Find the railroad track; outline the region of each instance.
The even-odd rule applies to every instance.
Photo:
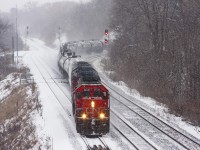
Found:
[[[97,145],[92,145],[92,146],[90,145],[86,136],[81,136],[81,138],[84,142],[86,146],[87,150],[111,150],[104,140],[103,139],[102,137],[98,136],[99,142],[100,143],[97,147]],[[71,112],[69,110],[65,109],[65,108],[62,103],[57,96],[51,87],[48,82],[45,78],[37,65],[32,58],[32,62],[33,62],[37,69],[40,73],[44,80],[47,84],[49,88],[54,95],[57,100],[61,106],[64,111],[69,115],[67,116],[72,116]],[[66,96],[70,103],[71,103],[71,100],[70,99],[59,85],[57,81],[54,79],[46,68],[46,67],[43,67],[46,71],[51,78],[50,79],[55,83],[62,93]],[[46,65],[43,63],[45,63],[38,59],[38,61],[40,61],[40,64],[43,64],[43,66]]]
[[[115,97],[112,93],[111,95],[112,99],[118,102],[118,104],[120,104],[124,106],[124,108],[125,108],[134,114],[138,116],[150,125],[155,128],[160,132],[179,145],[179,148],[182,147],[181,149],[194,150],[200,149],[200,140],[197,139],[191,135],[187,133],[185,133],[181,130],[174,127],[173,127],[153,114],[148,111],[139,105],[135,103],[131,100],[122,95],[105,82],[102,81],[102,82],[109,90],[114,92],[115,93]],[[129,125],[133,126],[132,123],[123,117],[119,118],[120,114],[116,113],[113,108],[111,110],[112,114],[113,114],[125,124],[131,128]],[[136,146],[136,144],[131,141],[130,140],[130,139],[126,137],[126,135],[114,125],[112,126],[123,136],[133,145],[135,149],[140,149],[140,148]],[[160,148],[155,145],[153,145],[149,144],[155,149],[159,149]],[[143,136],[145,141],[149,142],[149,141],[148,137],[146,141],[145,136]],[[138,134],[141,138],[142,137],[141,135],[143,134],[139,133]],[[93,60],[92,58],[92,60],[91,63]]]
[[[72,115],[69,110],[65,109],[64,107],[60,101],[58,97],[50,86],[49,83],[42,73],[41,71],[33,59],[32,60],[32,61],[35,66],[40,73],[42,77],[45,82],[46,84],[47,82],[47,85],[57,100],[63,109],[64,110],[66,111],[65,112],[69,115],[67,116],[72,116]],[[57,83],[50,75],[51,78],[50,79],[55,83]]]
[[[191,135],[187,135],[182,132],[179,130],[171,126],[167,123],[162,120],[153,114],[146,110],[142,107],[135,103],[131,100],[122,95],[117,91],[104,82],[103,83],[103,84],[116,94],[117,94],[117,96],[113,94],[111,94],[112,99],[118,102],[118,104],[121,104],[125,108],[139,117],[150,125],[155,128],[160,132],[168,137],[185,149],[190,150],[195,150],[200,149],[200,141]],[[119,95],[121,98],[123,99],[119,99]],[[126,121],[127,123],[127,120]]]
[[[129,139],[132,139],[122,132],[122,129],[120,129],[113,123],[111,123],[113,128],[119,132],[134,148],[140,150],[138,149],[146,149],[148,146],[148,150],[153,149],[159,149],[159,147],[151,142],[149,141],[152,141],[143,134],[134,128],[132,124],[123,117],[120,117],[120,115],[116,113],[117,112],[113,110],[115,109],[111,109],[112,116],[114,116],[118,118],[125,126],[129,128],[130,132],[134,132],[135,136],[137,136],[137,142]],[[130,110],[134,113],[141,117],[141,118],[149,123],[163,133],[173,140],[185,149],[191,149],[191,147],[192,145],[192,149],[196,149],[198,145],[196,146],[195,147],[193,142],[192,144],[186,146],[183,141],[180,141],[176,139],[171,135],[166,133],[161,129],[158,127],[153,123],[148,120],[148,116],[147,119],[144,117],[142,116],[145,114],[140,114],[136,111],[134,111],[138,109],[134,108],[130,108],[130,106],[123,103],[112,95],[111,95],[113,99],[114,99]],[[53,77],[51,77],[53,81],[54,81],[63,93],[67,96],[63,90],[58,84]],[[115,92],[119,95],[125,99],[126,99],[125,97],[113,89],[108,86],[110,85],[105,85],[110,88],[110,90],[114,91]],[[92,147],[91,145],[90,148],[99,148],[96,146]],[[132,101],[128,99],[127,98],[127,102],[129,100],[132,104]],[[139,145],[138,143],[138,139],[140,139]],[[142,110],[146,111],[145,109],[141,108]],[[139,147],[142,145],[143,145],[143,148]],[[140,106],[134,105],[136,106],[140,108]],[[156,117],[159,121],[160,119]],[[150,113],[147,110],[148,114]],[[144,145],[146,145],[145,148],[144,147]],[[48,74],[51,76],[50,73]],[[169,126],[169,127],[173,128],[170,126]],[[190,142],[186,143],[187,144]],[[57,70],[56,71],[57,73]],[[69,97],[68,98],[69,100]],[[144,144],[141,144],[142,143]]]
[[[53,82],[51,82],[49,83],[46,79],[41,71],[38,66],[32,58],[30,59],[32,59],[32,63],[36,68],[38,70],[44,81],[44,82],[41,83],[46,83],[46,84],[56,99],[57,101],[60,105],[63,111],[69,116],[69,120],[71,120],[70,115],[71,117],[71,113],[68,111],[70,110],[68,110],[63,106],[58,97],[51,87],[50,84],[51,83]],[[71,139],[73,136],[74,140],[76,138],[75,134],[71,128],[70,126],[69,130],[71,134],[71,138],[70,136]],[[77,141],[73,141],[76,143],[74,143],[76,146],[75,146],[77,150],[77,145],[77,144],[80,145],[79,141],[75,140]],[[78,148],[79,150],[80,148],[81,147]],[[64,119],[66,119],[65,117]],[[68,120],[67,122],[69,122]]]
[[[115,124],[120,124],[111,120],[111,124],[113,128],[114,129],[126,140],[127,140],[132,147],[137,150],[144,149],[153,150],[157,150],[159,149],[158,146],[151,142],[150,141],[147,137],[136,129],[129,123],[118,114],[114,110],[111,106],[111,115],[116,117],[116,118],[122,122],[120,123],[125,125],[123,126],[126,126],[126,130],[130,131],[128,132],[134,134],[134,136],[133,141],[130,136],[125,133],[123,133],[123,127],[119,127]],[[88,57],[87,61],[92,62],[98,58],[102,57],[101,55],[97,55],[94,57]]]
[[[112,125],[114,129],[120,133],[129,143],[132,146],[137,150],[144,149],[153,150],[157,150],[159,149],[157,145],[151,142],[152,141],[145,136],[145,135],[135,128],[132,124],[128,122],[119,114],[115,111],[111,110],[112,119],[115,120],[117,120],[114,118],[117,118],[118,126],[116,125],[116,121],[112,121],[111,125]],[[119,125],[120,123],[120,127]]]
[[[93,145],[89,144],[88,139],[86,136],[81,136],[81,137],[85,143],[87,148],[87,150],[111,150],[105,142],[105,141],[102,137],[98,136],[99,141],[101,141],[101,144],[97,145]]]
[[[104,137],[98,136],[98,138],[101,142],[103,145],[102,147],[101,145],[99,146],[100,150],[102,149],[103,150],[111,150],[107,144],[106,143],[104,139],[102,138]],[[104,146],[104,147],[103,148],[103,146]]]
[[[137,137],[137,142],[139,139],[140,143],[139,141],[140,144],[139,145],[146,148],[143,149],[153,150],[157,150],[156,146],[153,144],[149,142],[148,141],[145,137],[140,135],[142,133],[139,133],[133,129],[134,128],[130,126],[111,110],[111,114],[112,113],[120,119],[125,125],[126,126],[128,127],[129,132],[134,132],[136,137]],[[113,124],[118,124],[113,122],[114,123],[111,123],[115,130],[119,132],[121,135],[122,136],[129,142],[131,146],[138,150],[141,149],[140,147],[136,144],[134,143],[138,143],[134,141],[136,140],[132,140],[132,142],[128,137],[128,135],[122,133],[120,130],[123,130],[118,128],[120,127],[118,127]],[[47,73],[51,76],[51,78],[60,89],[63,93],[67,97],[66,93],[65,92],[62,88],[60,88],[60,86],[50,74],[51,73]],[[93,147],[86,144],[87,139],[86,139],[82,137],[82,138],[84,141],[87,147],[88,147],[92,148]],[[106,146],[107,149],[105,150],[109,150],[109,148],[110,147]],[[95,58],[95,59],[100,57],[98,56],[96,57]],[[39,61],[42,63],[44,63],[40,61],[41,60],[37,60]],[[95,148],[98,148],[96,145]],[[68,96],[68,100],[70,99]],[[56,70],[55,70],[56,72],[58,71]],[[93,58],[92,56],[91,58]],[[98,138],[100,138],[99,136]]]

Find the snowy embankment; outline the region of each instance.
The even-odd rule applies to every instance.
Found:
[[[122,81],[116,82],[112,81],[109,77],[110,72],[103,69],[103,65],[101,62],[102,59],[106,58],[105,54],[104,57],[102,57],[93,61],[92,62],[96,69],[99,73],[104,82],[108,83],[118,92],[123,94],[121,95],[126,95],[127,98],[132,99],[139,105],[148,110],[156,116],[158,116],[158,117],[172,126],[176,128],[176,127],[182,129],[199,139],[200,139],[200,127],[191,125],[190,123],[183,121],[183,118],[175,116],[175,115],[169,113],[168,108],[163,105],[155,100],[149,97],[144,97],[135,89],[131,89]]]
[[[48,139],[45,135],[45,139],[41,140],[42,139],[38,140],[38,137],[35,131],[36,129],[33,123],[35,119],[36,114],[40,114],[41,110],[41,107],[37,98],[37,88],[34,83],[28,84],[28,83],[20,85],[20,73],[13,73],[8,75],[4,80],[0,81],[0,91],[1,95],[0,108],[1,112],[0,113],[0,149],[33,149],[37,150],[41,145],[48,146]]]
[[[4,80],[0,81],[0,94],[1,92],[0,97],[0,101],[2,101],[8,97],[11,93],[13,90],[14,89],[18,86],[19,86],[19,79],[16,80],[15,76],[17,75],[15,74],[11,74],[7,76]]]

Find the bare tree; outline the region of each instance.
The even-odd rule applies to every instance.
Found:
[[[184,110],[188,110],[189,114],[195,115],[198,111],[200,91],[199,68],[200,53],[199,49],[200,45],[200,15],[199,2],[195,0],[188,1],[186,0],[128,0],[125,2],[118,0],[114,0],[113,5],[111,23],[110,27],[118,34],[112,46],[110,53],[110,63],[113,70],[121,77],[118,77],[129,83],[130,86],[135,88],[145,95],[153,97],[167,104],[183,116]],[[200,122],[198,118],[196,122]],[[131,47],[127,45],[132,45]]]
[[[7,45],[5,44],[7,44],[5,36],[9,35],[8,34],[8,30],[10,27],[10,23],[9,25],[8,21],[4,21],[4,20],[0,18],[0,49],[5,50],[5,49]]]

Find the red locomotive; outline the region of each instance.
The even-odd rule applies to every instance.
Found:
[[[110,124],[110,110],[109,93],[107,89],[101,84],[101,81],[99,76],[97,72],[89,63],[82,61],[77,61],[76,57],[72,56],[63,56],[65,55],[61,56],[59,62],[59,66],[67,72],[69,77],[69,81],[71,85],[72,105],[73,114],[75,119],[76,127],[77,132],[83,135],[103,135],[109,132]],[[65,65],[66,62],[68,66]]]

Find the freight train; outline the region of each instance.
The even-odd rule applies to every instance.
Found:
[[[75,121],[76,127],[77,132],[83,135],[104,135],[108,133],[110,128],[110,109],[109,92],[105,86],[101,84],[101,80],[96,70],[87,62],[81,60],[73,51],[68,49],[68,47],[62,47],[60,50],[58,62],[59,68],[61,68],[68,76],[69,83],[71,87],[72,106],[72,110]]]

